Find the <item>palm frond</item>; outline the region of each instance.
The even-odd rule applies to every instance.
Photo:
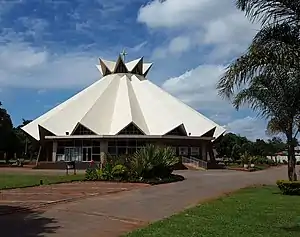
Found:
[[[288,125],[286,120],[282,117],[283,118],[276,117],[274,117],[270,119],[267,125],[267,134],[270,135],[278,135],[280,133],[285,133]]]
[[[284,25],[279,26],[279,25],[272,26],[268,25],[263,28],[256,36],[245,54],[237,59],[227,67],[226,71],[217,84],[217,88],[219,91],[219,95],[225,98],[231,98],[235,91],[239,89],[258,75],[265,75],[270,74],[275,71],[299,70],[299,64],[300,44],[299,31],[297,32],[296,28],[291,27]]]
[[[291,24],[299,25],[300,19],[300,0],[236,0],[236,4],[237,8],[245,12],[246,15],[250,20],[255,21],[257,20],[262,22],[263,25],[267,23],[272,22],[278,23],[287,22]]]

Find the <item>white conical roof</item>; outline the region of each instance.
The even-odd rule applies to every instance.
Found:
[[[126,63],[119,57],[117,63],[100,59],[100,65],[96,65],[103,75],[101,79],[82,91],[38,118],[22,128],[26,132],[36,139],[40,141],[40,127],[57,136],[66,136],[66,134],[72,134],[79,124],[97,135],[116,135],[122,130],[130,124],[134,124],[140,131],[146,135],[164,135],[178,127],[183,127],[188,136],[201,136],[215,129],[214,134],[215,139],[225,132],[224,128],[218,125],[160,88],[144,77],[148,72],[152,65],[143,63],[143,58]]]

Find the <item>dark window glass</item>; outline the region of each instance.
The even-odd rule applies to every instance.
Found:
[[[79,124],[76,129],[73,133],[73,135],[96,135],[96,134],[87,128],[83,126],[80,124]]]
[[[143,135],[143,133],[132,123],[131,123],[117,134],[121,135]]]
[[[116,145],[119,146],[125,146],[123,147],[127,146],[127,142],[125,141],[120,140],[119,142],[118,140]]]
[[[64,147],[58,147],[57,150],[57,154],[64,154]]]
[[[128,147],[127,151],[129,155],[130,154],[131,154],[135,153],[137,149],[135,148],[137,147]]]
[[[166,135],[181,136],[186,136],[186,135],[182,127],[180,126],[176,128],[166,134]]]
[[[94,161],[100,161],[100,155],[94,155],[93,153],[92,158]]]
[[[128,146],[131,147],[136,147],[137,143],[136,140],[128,140]]]
[[[117,154],[119,155],[126,154],[126,149],[127,151],[126,147],[118,147]]]
[[[93,154],[100,154],[100,147],[94,147],[92,148]]]
[[[114,140],[110,140],[108,143],[109,148],[111,146],[116,146],[116,141]]]
[[[108,147],[108,153],[112,155],[115,155],[116,153],[116,147],[114,146],[110,147]]]

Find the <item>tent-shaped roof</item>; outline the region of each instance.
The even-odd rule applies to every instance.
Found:
[[[142,58],[126,63],[126,65],[120,56],[117,62],[113,62],[100,59],[100,65],[96,65],[104,77],[61,104],[41,116],[22,128],[26,132],[39,141],[43,136],[41,132],[57,136],[63,136],[76,134],[76,129],[86,129],[90,134],[99,135],[115,135],[119,134],[127,127],[133,124],[137,129],[135,131],[145,135],[165,135],[178,129],[188,136],[204,136],[211,133],[216,138],[225,132],[225,129],[169,94],[145,78],[152,64],[144,64]]]

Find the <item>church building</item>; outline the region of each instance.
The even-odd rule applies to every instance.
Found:
[[[119,155],[132,153],[149,143],[164,146],[171,146],[179,156],[193,156],[208,161],[212,156],[212,142],[224,133],[225,129],[171,95],[147,79],[147,75],[152,66],[152,63],[143,63],[143,57],[126,63],[120,55],[116,62],[101,59],[97,67],[102,75],[100,79],[88,87],[64,102],[39,117],[21,129],[40,142],[39,162],[46,162],[75,161],[79,162],[100,161],[101,154]]]

